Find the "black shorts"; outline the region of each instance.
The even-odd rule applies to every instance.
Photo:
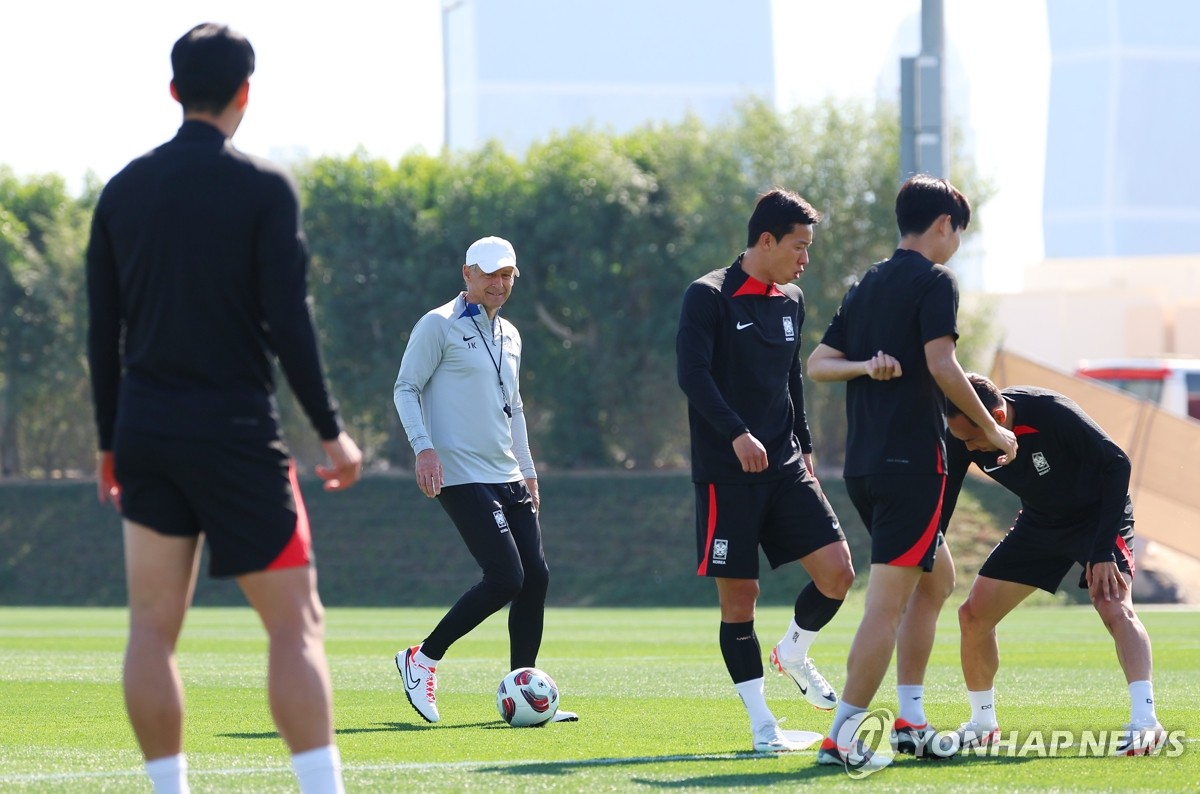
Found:
[[[494,569],[521,570],[523,576],[548,575],[548,567],[545,561],[539,518],[533,507],[532,496],[523,480],[508,483],[490,484],[475,483],[443,487],[438,497],[439,504],[452,520],[472,555],[486,574]]]
[[[912,475],[881,474],[862,477],[849,477],[845,479],[847,491],[871,538],[871,563],[907,567],[920,567],[927,572],[932,570],[937,550],[942,541],[939,529],[946,479],[944,474]]]
[[[312,560],[310,529],[292,462],[282,441],[262,441],[177,438],[118,428],[113,445],[116,478],[122,489],[121,507],[124,518],[164,535],[190,537],[204,533],[210,554],[210,576],[223,578],[272,569],[307,566]]]
[[[759,573],[759,546],[763,550],[772,569],[801,558],[829,544],[845,540],[839,522],[817,481],[802,470],[799,474],[768,482],[747,484],[695,483],[696,499],[698,564],[697,575],[702,576],[757,580]]]
[[[1072,565],[1077,562],[1086,569],[1091,556],[1096,530],[1095,517],[1066,526],[1051,527],[1037,522],[1022,511],[1006,535],[987,557],[979,572],[979,576],[1033,586],[1051,593],[1056,592]],[[1119,569],[1132,577],[1134,573],[1134,524],[1131,501],[1127,500],[1124,520],[1114,543],[1112,552]],[[1080,588],[1087,589],[1086,570],[1077,581]]]

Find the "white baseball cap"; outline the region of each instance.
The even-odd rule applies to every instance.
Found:
[[[519,276],[519,271],[516,267],[516,256],[513,246],[505,239],[494,236],[489,236],[476,241],[467,249],[465,264],[478,266],[482,272],[491,274],[504,267],[514,267],[514,276]]]

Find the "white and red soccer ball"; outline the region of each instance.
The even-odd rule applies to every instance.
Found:
[[[497,693],[497,709],[507,724],[514,727],[528,727],[541,725],[553,718],[558,709],[559,697],[558,687],[548,674],[537,668],[526,667],[513,670],[500,681]]]

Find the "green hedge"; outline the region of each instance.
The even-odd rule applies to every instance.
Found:
[[[561,606],[701,606],[715,604],[714,586],[695,576],[694,490],[686,473],[615,473],[546,473],[541,477],[543,541],[551,570],[550,604]],[[447,606],[478,579],[478,570],[440,506],[420,494],[410,476],[369,476],[347,493],[326,494],[313,479],[301,483],[313,530],[322,597],[328,606]],[[98,505],[93,482],[4,483],[0,488],[0,605],[122,605],[125,601],[120,520],[110,507]],[[969,481],[950,537],[961,581],[966,584],[1015,513],[1015,502],[999,488]],[[867,537],[838,476],[826,476],[822,482],[850,541],[860,587],[869,568]],[[797,564],[770,572],[764,560],[761,603],[789,604],[808,577]],[[245,603],[233,581],[208,579],[206,559],[194,602],[208,606]]]

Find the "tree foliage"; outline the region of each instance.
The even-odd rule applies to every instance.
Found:
[[[472,152],[411,153],[394,164],[358,154],[310,161],[298,170],[313,261],[310,282],[326,368],[348,426],[374,466],[408,466],[412,456],[392,403],[392,387],[411,329],[423,313],[453,298],[462,287],[460,265],[467,245],[491,233],[514,242],[522,274],[503,313],[519,327],[526,347],[521,380],[535,457],[551,467],[671,468],[687,465],[686,403],[675,382],[675,333],[683,290],[708,270],[727,266],[745,246],[746,224],[757,195],[778,184],[802,194],[824,213],[801,284],[806,296],[805,353],[817,343],[848,285],[871,264],[890,255],[896,240],[892,203],[898,183],[898,128],[895,107],[827,103],[782,114],[751,100],[727,124],[708,126],[691,117],[675,124],[649,125],[623,135],[578,128],[543,140],[519,158],[492,143]],[[69,197],[57,176],[22,181],[0,169],[0,457],[6,473],[43,477],[58,469],[90,469],[94,439],[84,361],[83,251],[97,186],[78,199]],[[805,396],[819,456],[829,465],[839,460],[845,432],[841,388],[809,383]],[[289,440],[301,461],[315,462],[321,448],[285,387],[280,397]],[[959,178],[968,196],[977,185],[969,168],[960,163]]]

